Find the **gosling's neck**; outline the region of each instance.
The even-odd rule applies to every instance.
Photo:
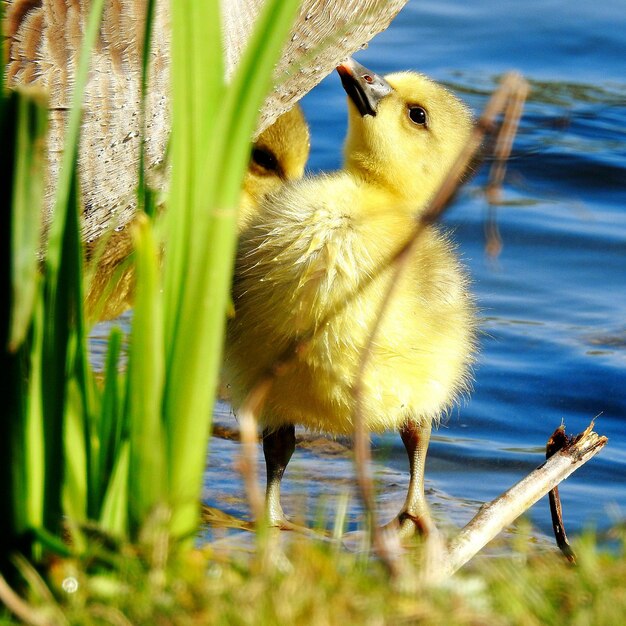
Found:
[[[409,206],[411,211],[418,214],[426,207],[436,190],[426,172],[418,166],[411,173],[400,172],[396,169],[377,162],[371,159],[365,151],[352,150],[346,156],[344,163],[344,168],[350,175],[381,192],[392,202]]]
[[[353,120],[349,119],[348,132],[344,145],[344,170],[357,179],[383,193],[391,203],[407,206],[411,212],[417,215],[425,208],[436,190],[439,181],[433,179],[433,172],[427,161],[408,164],[392,162],[392,157],[384,158],[390,152],[380,145],[376,146],[373,138],[366,139],[367,129],[365,121],[357,133],[353,126]]]

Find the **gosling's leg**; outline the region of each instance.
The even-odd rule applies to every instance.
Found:
[[[417,532],[424,537],[436,531],[431,517],[424,493],[424,477],[426,456],[431,434],[431,425],[429,421],[426,425],[419,425],[409,422],[400,429],[400,434],[408,454],[410,467],[410,480],[405,503],[398,516],[399,534],[402,539],[409,538]]]
[[[295,427],[291,425],[286,425],[274,430],[264,429],[263,434],[263,449],[266,462],[267,477],[266,496],[266,512],[268,525],[288,529],[293,526],[286,518],[282,509],[280,501],[280,486],[283,475],[295,448]]]

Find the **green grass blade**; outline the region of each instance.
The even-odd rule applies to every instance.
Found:
[[[224,88],[224,72],[222,60],[222,41],[219,2],[200,3],[188,1],[171,3],[172,23],[172,129],[171,143],[172,171],[167,217],[167,252],[164,280],[165,314],[165,340],[168,375],[164,403],[168,435],[168,459],[170,467],[171,497],[178,507],[183,503],[188,512],[185,519],[194,521],[182,523],[180,534],[187,534],[196,524],[198,482],[203,468],[195,469],[196,474],[189,484],[181,484],[175,467],[192,459],[195,468],[198,445],[202,448],[201,457],[203,463],[208,428],[206,413],[196,414],[200,426],[193,436],[192,448],[185,448],[182,440],[172,441],[173,418],[168,419],[168,405],[171,399],[170,384],[176,376],[188,376],[192,368],[171,367],[181,355],[177,348],[181,332],[196,326],[203,319],[206,306],[206,297],[196,300],[198,310],[188,317],[189,298],[196,296],[190,292],[191,285],[197,282],[198,252],[191,244],[194,233],[207,220],[206,212],[210,204],[194,205],[195,190],[208,175],[199,168],[208,142],[214,133],[215,119],[222,100]],[[183,420],[189,421],[189,415],[180,414]],[[172,480],[172,470],[178,476]],[[206,388],[199,397],[206,395]]]
[[[13,301],[9,348],[13,352],[24,340],[30,324],[39,280],[38,261],[38,254],[40,246],[40,230],[44,189],[45,145],[48,112],[46,100],[41,95],[13,93],[10,97],[17,101],[17,134],[15,146],[15,164],[13,184],[11,249],[12,259],[12,295]]]
[[[72,369],[76,362],[76,351],[80,343],[76,334],[76,319],[82,306],[80,284],[81,253],[78,239],[77,176],[75,171],[71,179],[68,198],[67,219],[64,225],[59,261],[59,273],[62,278],[57,285],[49,271],[45,275],[42,359],[41,364],[41,404],[45,446],[44,450],[45,470],[44,509],[44,524],[49,532],[59,532],[62,506],[61,493],[64,473],[63,460],[63,439],[67,382],[72,376]]]
[[[29,353],[27,357],[29,361],[27,370],[29,375],[26,392],[27,402],[27,409],[23,443],[25,470],[24,495],[23,501],[27,506],[26,523],[28,527],[36,527],[44,525],[44,500],[46,473],[46,463],[44,410],[41,391],[42,384],[44,329],[44,308],[42,298],[39,298],[33,317],[33,335]]]
[[[137,210],[143,211],[152,217],[154,205],[148,201],[145,177],[145,143],[144,139],[145,131],[145,112],[146,98],[148,90],[148,74],[156,4],[156,0],[147,0],[145,13],[142,54],[141,79],[141,106],[140,113],[141,117],[140,128],[141,137],[140,146],[138,170],[137,201]]]
[[[171,492],[180,504],[173,520],[173,532],[184,535],[194,528],[212,406],[221,358],[221,350],[236,241],[236,216],[242,180],[249,156],[250,142],[262,101],[270,85],[271,75],[298,7],[298,1],[268,0],[259,17],[257,26],[230,85],[226,88],[211,133],[204,120],[211,116],[207,113],[197,117],[204,98],[216,99],[204,84],[191,83],[192,94],[179,76],[174,76],[174,96],[176,105],[177,88],[184,89],[180,95],[196,105],[190,114],[196,138],[184,147],[180,125],[189,132],[190,122],[174,114],[172,139],[179,138],[173,147],[174,168],[179,155],[186,160],[191,153],[196,160],[186,161],[189,172],[186,178],[173,176],[170,218],[188,210],[188,224],[194,224],[192,229],[178,231],[174,241],[168,241],[167,272],[183,278],[170,293],[171,279],[165,283],[167,304],[176,307],[169,315],[168,342],[170,349],[166,392],[164,402],[168,433]],[[185,16],[173,17],[175,42],[185,33]],[[175,253],[171,268],[169,255],[172,245],[179,246],[183,240],[185,254]],[[195,32],[201,27],[197,21],[191,29]],[[174,59],[172,71],[176,74],[178,65]],[[189,204],[183,207],[180,203],[183,196]],[[179,12],[176,2],[172,7],[173,12]]]
[[[102,509],[99,520],[103,531],[120,538],[127,538],[129,534],[129,521],[128,517],[129,489],[130,449],[130,443],[126,440],[118,447],[108,486],[103,499]]]
[[[77,149],[81,117],[81,104],[88,73],[90,53],[97,38],[104,0],[94,0],[90,9],[77,67],[60,171],[57,183],[54,211],[48,236],[45,269],[45,325],[42,366],[46,372],[41,379],[41,386],[45,449],[44,523],[47,531],[60,532],[62,502],[61,497],[64,469],[60,461],[63,457],[63,439],[67,380],[77,375],[83,415],[89,415],[93,405],[93,390],[89,378],[85,349],[85,331],[82,307],[82,255],[78,222],[79,208],[76,167]],[[85,433],[82,452],[87,456],[86,465],[90,465],[88,437]]]
[[[93,464],[92,468],[93,480],[91,489],[95,491],[94,500],[98,503],[102,502],[106,488],[112,473],[114,464],[120,448],[124,426],[122,396],[121,375],[118,371],[123,335],[121,330],[115,326],[110,333],[105,367],[104,386],[101,399],[101,408],[97,423],[97,431],[94,435],[94,439],[97,443],[98,449],[93,451]]]
[[[68,383],[64,427],[64,447],[65,467],[62,496],[63,502],[63,508],[66,518],[66,524],[72,532],[72,542],[80,551],[84,546],[84,541],[77,529],[87,521],[88,497],[88,465],[86,419],[82,395],[82,390],[76,380],[72,380]]]
[[[129,349],[127,408],[131,444],[130,499],[130,516],[135,530],[146,520],[156,505],[166,503],[166,480],[167,464],[165,455],[166,447],[161,414],[161,406],[164,381],[164,354],[161,291],[158,253],[149,219],[136,219],[135,244],[136,274],[137,279],[134,314]]]
[[[12,281],[11,237],[12,225],[12,214],[5,208],[11,206],[14,165],[14,152],[11,148],[15,140],[15,118],[14,109],[10,109],[6,92],[3,84],[0,94],[0,140],[6,151],[0,152],[0,202],[3,209],[0,213],[0,297],[0,371],[4,372],[7,393],[5,399],[9,414],[16,418],[0,420],[0,483],[5,485],[5,492],[0,500],[0,568],[4,569],[6,565],[6,557],[16,542],[19,528],[24,522],[17,505],[16,494],[23,493],[23,465],[12,458],[12,451],[20,442],[18,438],[20,429],[15,427],[22,421],[25,413],[23,387],[23,358],[7,349],[9,343],[12,305],[11,299]],[[2,45],[2,60],[6,58],[4,54],[4,45]],[[0,7],[0,16],[4,8]]]
[[[195,269],[190,261],[189,239],[197,223],[198,209],[192,205],[194,188],[208,175],[199,169],[203,149],[197,144],[201,138],[206,142],[213,131],[217,109],[222,99],[224,87],[224,73],[222,61],[222,36],[220,28],[221,17],[218,2],[201,3],[190,0],[171,0],[172,38],[171,48],[172,62],[171,78],[172,90],[172,132],[170,143],[172,165],[167,216],[167,257],[164,280],[165,306],[165,344],[171,352],[177,327],[182,322],[181,304],[185,286],[189,281],[180,280]],[[168,362],[173,358],[168,352]]]
[[[80,201],[77,186],[78,171],[75,171],[69,197],[69,204],[65,224],[60,270],[63,277],[57,288],[55,306],[54,326],[48,328],[54,351],[59,354],[66,350],[65,375],[74,386],[75,398],[67,399],[65,403],[81,401],[81,418],[84,423],[83,453],[86,461],[84,479],[87,486],[87,497],[85,516],[88,520],[96,516],[99,511],[98,493],[95,483],[97,476],[94,470],[98,462],[100,442],[99,433],[99,414],[100,394],[88,360],[88,344],[87,325],[85,319],[83,282],[84,272],[83,260],[84,256],[79,223]],[[57,329],[62,329],[67,333],[65,343],[56,342]],[[63,383],[59,377],[57,393],[59,396]]]
[[[36,202],[42,179],[41,145],[44,122],[42,116],[47,110],[40,100],[29,93],[9,93],[0,91],[0,140],[4,149],[0,154],[0,281],[0,364],[4,393],[4,417],[0,422],[0,482],[5,488],[0,504],[0,568],[7,551],[17,549],[32,555],[32,543],[25,531],[43,520],[43,430],[39,378],[29,375],[31,369],[39,370],[42,342],[43,310],[38,302],[41,286],[37,270],[37,254],[40,218],[29,203]]]

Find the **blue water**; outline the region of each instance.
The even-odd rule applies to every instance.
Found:
[[[566,0],[528,0],[523,3],[490,1],[441,0],[410,2],[388,29],[355,58],[379,74],[413,68],[451,86],[478,114],[503,73],[513,68],[525,74],[532,87],[510,163],[497,218],[504,247],[495,261],[485,255],[484,223],[488,206],[483,193],[486,167],[468,183],[442,222],[451,230],[469,270],[482,316],[480,350],[471,399],[453,412],[435,434],[429,451],[426,486],[438,520],[462,524],[473,515],[481,502],[491,500],[542,462],[546,439],[563,420],[569,434],[580,432],[597,415],[596,431],[609,437],[608,446],[560,487],[567,530],[574,534],[593,524],[602,530],[626,516],[626,0],[608,0],[596,4]],[[336,516],[339,494],[352,487],[354,474],[349,453],[297,449],[284,480],[285,509],[302,513],[310,524],[317,517]],[[302,103],[312,130],[312,152],[308,170],[313,173],[339,167],[346,120],[345,94],[336,75],[326,78]],[[249,515],[241,481],[233,466],[240,449],[236,442],[213,438],[205,481],[205,502],[240,517]],[[406,455],[398,436],[391,433],[375,439],[375,469],[383,513],[390,518],[402,502],[408,480]],[[535,505],[529,514],[539,533],[551,533],[546,499]],[[226,405],[218,405],[216,416],[220,423],[236,425]],[[347,521],[358,519],[360,506],[352,491]]]
[[[567,529],[574,533],[592,524],[603,530],[626,512],[626,1],[612,0],[600,3],[534,0],[518,3],[441,0],[430,2],[409,2],[387,31],[376,38],[355,58],[378,74],[413,68],[451,86],[478,114],[504,71],[517,69],[530,81],[532,89],[516,141],[497,218],[504,246],[497,260],[487,258],[483,230],[487,204],[482,191],[487,176],[485,167],[471,180],[443,221],[449,227],[470,270],[483,319],[480,353],[471,400],[455,411],[433,437],[427,469],[427,485],[433,493],[446,495],[466,512],[455,519],[469,518],[477,503],[490,500],[541,462],[546,439],[563,420],[569,433],[580,432],[599,414],[595,430],[610,437],[608,447],[564,483],[561,489]],[[302,103],[312,129],[311,172],[340,167],[341,139],[345,132],[345,96],[335,75],[328,77]],[[377,440],[380,462],[398,471],[406,472],[405,452],[398,437],[391,434]],[[547,502],[542,500],[531,511],[530,518],[544,532],[551,532]]]

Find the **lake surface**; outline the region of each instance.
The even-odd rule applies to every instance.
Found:
[[[443,221],[449,227],[470,270],[483,319],[480,353],[471,400],[452,414],[436,433],[428,454],[427,481],[430,488],[464,505],[468,516],[478,503],[492,499],[542,461],[546,440],[563,419],[569,433],[581,432],[597,414],[597,431],[610,437],[606,449],[571,477],[561,489],[567,527],[578,532],[591,523],[602,529],[626,514],[626,3],[622,0],[597,3],[537,0],[523,3],[440,1],[408,3],[392,25],[355,58],[378,74],[413,68],[449,85],[478,113],[504,71],[519,70],[531,83],[532,90],[515,144],[497,220],[504,248],[495,262],[485,255],[483,231],[487,204],[482,191],[486,178],[486,167],[470,182]],[[340,139],[345,131],[345,97],[335,76],[330,76],[302,102],[312,128],[312,171],[337,168],[340,162]],[[397,471],[406,471],[405,453],[399,437],[390,434],[378,440],[381,461]],[[540,501],[530,513],[534,522],[547,533],[550,527],[547,502]]]
[[[355,58],[378,74],[413,68],[449,85],[479,113],[502,73],[514,68],[524,74],[532,86],[496,216],[504,248],[495,261],[485,254],[484,225],[488,207],[482,190],[486,180],[486,167],[468,183],[443,221],[452,233],[471,275],[482,317],[480,351],[471,399],[455,410],[434,434],[427,465],[427,490],[437,518],[463,525],[483,502],[491,500],[543,461],[545,441],[563,420],[570,434],[581,432],[597,415],[596,430],[610,438],[607,447],[561,486],[566,526],[571,535],[593,525],[602,530],[626,516],[626,1],[610,0],[599,3],[535,0],[518,3],[441,0],[409,3],[390,27]],[[349,491],[348,520],[353,528],[361,511],[353,491],[353,469],[349,451],[341,445],[324,445],[311,440],[295,452],[284,481],[286,511],[303,515],[309,524],[320,518],[334,520],[343,492]],[[346,121],[345,96],[337,76],[330,76],[302,101],[312,132],[311,172],[339,168]],[[213,437],[205,483],[205,503],[244,518],[248,513],[240,479],[232,467],[239,450],[237,442]],[[383,515],[392,516],[402,503],[408,478],[406,456],[400,438],[392,433],[375,439],[375,466]],[[544,498],[529,513],[539,535],[551,533],[548,504]],[[220,403],[215,414],[218,423],[237,428],[227,406]]]

